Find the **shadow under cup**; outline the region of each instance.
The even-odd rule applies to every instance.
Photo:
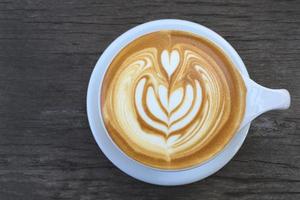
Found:
[[[243,80],[233,63],[219,47],[205,38],[188,32],[171,30],[163,30],[146,34],[137,38],[122,48],[109,65],[102,82],[100,101],[101,112],[104,124],[109,136],[119,149],[131,158],[149,167],[166,170],[177,170],[189,168],[196,166],[210,159],[222,150],[228,143],[237,131],[243,118],[245,110],[246,88]]]

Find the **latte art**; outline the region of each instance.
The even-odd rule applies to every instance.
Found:
[[[143,36],[137,39],[124,48],[115,58],[106,73],[103,83],[101,97],[101,106],[104,122],[108,132],[116,144],[128,155],[134,159],[147,165],[164,169],[176,169],[189,167],[207,160],[223,148],[231,138],[241,122],[244,112],[245,96],[246,90],[239,74],[232,64],[222,52],[210,42],[188,33],[176,31],[160,31]]]
[[[186,138],[193,134],[200,131],[205,135],[205,130],[199,130],[205,126],[192,127],[195,123],[208,125],[207,123],[211,122],[214,123],[216,119],[210,119],[214,116],[208,113],[201,118],[194,119],[201,112],[200,108],[203,103],[203,110],[208,112],[207,108],[209,105],[213,106],[217,106],[217,104],[211,104],[209,97],[204,99],[208,102],[202,102],[202,89],[200,85],[200,80],[205,80],[207,81],[202,83],[205,88],[205,96],[214,91],[207,91],[208,88],[220,89],[221,86],[209,79],[209,72],[204,69],[206,68],[201,67],[201,57],[191,51],[185,50],[182,46],[182,70],[176,74],[174,74],[175,70],[179,67],[180,58],[178,50],[173,50],[169,53],[167,50],[163,50],[161,54],[160,65],[162,67],[161,71],[165,71],[167,75],[161,81],[156,72],[151,75],[144,72],[137,77],[142,77],[137,83],[135,91],[135,108],[138,115],[149,128],[153,130],[154,134],[161,134],[161,143],[166,144],[165,147],[172,151],[176,145],[183,146]],[[183,128],[190,128],[194,130],[187,131],[179,130]],[[194,62],[194,68],[189,68],[190,62]],[[154,61],[148,60],[150,61],[149,66],[154,66]],[[153,55],[153,59],[158,56]],[[193,77],[188,73],[192,74],[196,77]],[[138,60],[134,62],[139,62],[142,60]],[[210,111],[214,111],[212,107]],[[158,53],[154,51],[153,54]],[[171,81],[173,77],[173,84]],[[204,122],[206,119],[208,122]]]

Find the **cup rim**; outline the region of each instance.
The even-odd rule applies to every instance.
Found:
[[[210,29],[206,27],[196,23],[184,20],[172,19],[162,19],[158,20],[152,21],[133,27],[115,39],[105,50],[97,62],[91,76],[88,88],[87,97],[87,113],[90,126],[94,137],[98,145],[107,158],[116,165],[119,169],[132,176],[139,179],[131,173],[127,173],[128,170],[124,170],[124,168],[115,163],[114,155],[111,154],[109,149],[106,149],[100,141],[99,135],[94,123],[97,117],[98,125],[100,120],[100,125],[105,135],[109,140],[113,147],[118,150],[121,155],[134,164],[156,171],[163,172],[175,172],[186,171],[201,167],[201,166],[210,162],[221,154],[226,149],[227,149],[231,141],[228,142],[223,149],[207,160],[201,163],[186,168],[176,169],[164,169],[152,167],[142,163],[136,160],[125,153],[121,149],[113,140],[109,134],[104,123],[102,115],[100,94],[101,94],[103,80],[106,72],[112,60],[124,47],[135,39],[143,35],[153,32],[164,30],[176,30],[189,32],[197,35],[209,40],[219,47],[228,57],[234,64],[241,74],[243,76],[249,77],[247,70],[241,58],[231,45],[221,36]],[[250,124],[244,128],[245,130],[244,138],[240,145],[236,148],[236,152],[231,155],[233,157],[242,144],[247,134]],[[92,114],[92,106],[95,110],[95,104],[96,102],[98,115]],[[97,88],[97,98],[95,102],[95,98],[91,91],[94,93]],[[231,158],[227,162],[222,164],[217,171],[225,165]]]

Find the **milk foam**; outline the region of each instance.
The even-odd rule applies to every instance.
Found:
[[[102,113],[105,124],[112,138],[123,151],[135,159],[146,164],[163,168],[175,168],[189,166],[204,160],[211,156],[229,140],[232,133],[237,127],[243,116],[243,110],[239,109],[245,97],[245,93],[242,80],[229,64],[222,63],[224,58],[218,58],[219,54],[213,54],[213,50],[207,51],[208,46],[194,46],[198,44],[208,45],[204,41],[190,36],[182,42],[177,38],[173,40],[168,32],[150,33],[148,39],[141,38],[133,42],[132,46],[126,47],[112,63],[106,75],[102,89]],[[214,143],[210,140],[223,136]]]

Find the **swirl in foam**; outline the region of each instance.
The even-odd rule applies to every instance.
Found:
[[[186,32],[172,31],[161,31],[148,34],[137,39],[125,47],[114,59],[106,73],[103,83],[101,97],[101,103],[102,113],[105,125],[112,139],[126,154],[138,161],[147,165],[163,169],[179,169],[193,166],[210,158],[222,149],[229,141],[238,127],[243,117],[244,111],[246,90],[240,75],[232,64],[217,46],[204,39]]]

